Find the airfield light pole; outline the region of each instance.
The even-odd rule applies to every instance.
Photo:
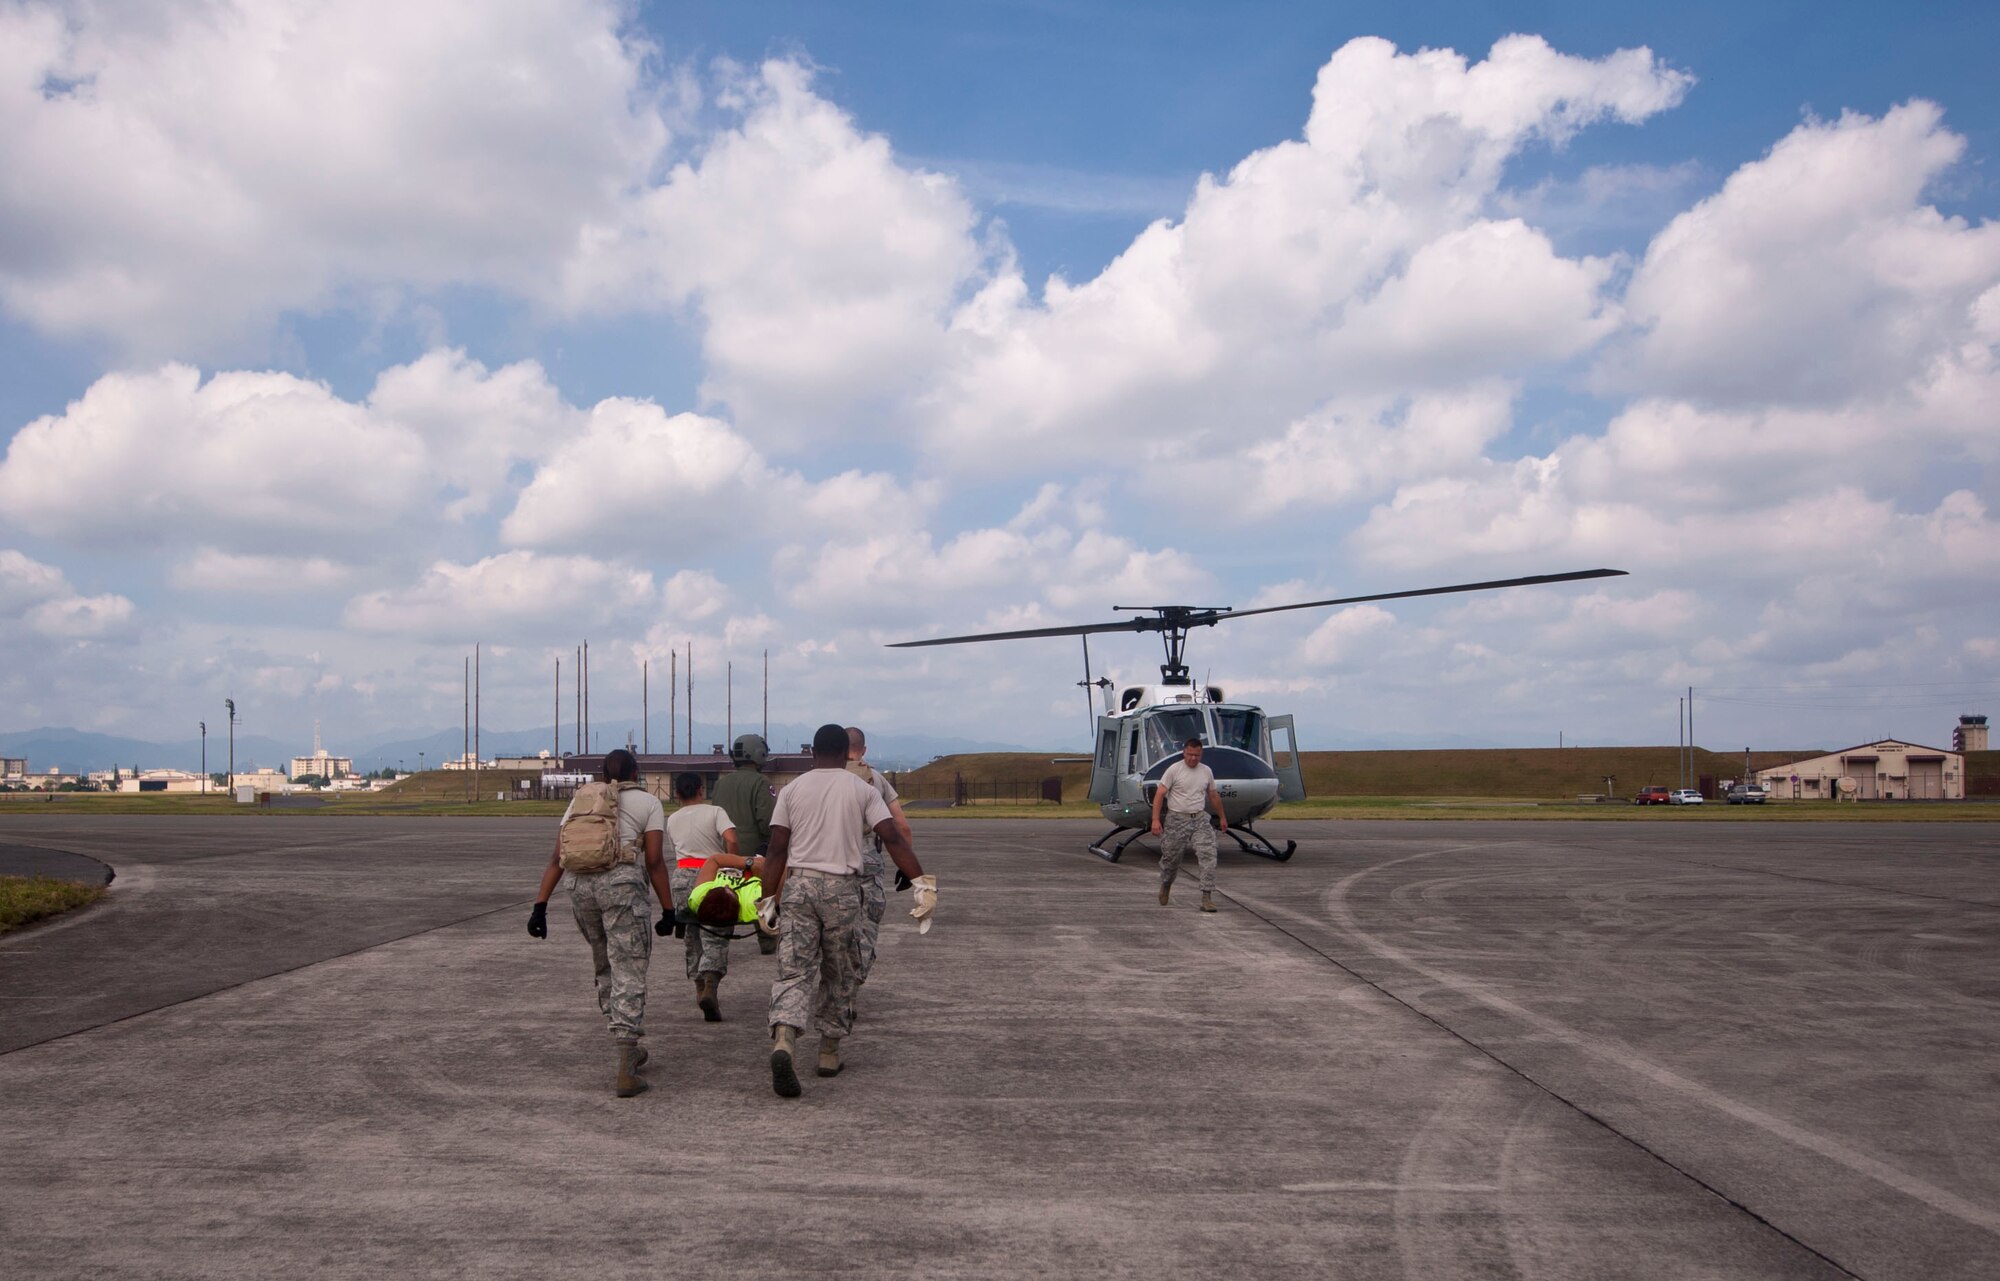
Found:
[[[228,782],[226,787],[232,800],[235,794],[234,783],[234,771],[233,732],[236,719],[236,709],[233,700],[225,698],[228,719],[229,749]]]
[[[202,776],[201,793],[205,795],[208,784],[208,774],[206,768],[206,749],[205,745],[206,733],[205,721],[199,721],[201,747],[201,766]]]

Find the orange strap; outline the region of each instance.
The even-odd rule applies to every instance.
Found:
[[[684,857],[677,860],[676,868],[687,869],[699,869],[706,865],[707,857],[696,857],[690,858]]]

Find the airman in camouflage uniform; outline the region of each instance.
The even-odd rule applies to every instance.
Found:
[[[936,879],[925,875],[878,793],[846,770],[848,737],[841,725],[824,725],[813,739],[814,769],[788,785],[778,798],[764,869],[765,883],[781,887],[777,924],[780,935],[778,978],[773,984],[770,1020],[773,1029],[772,1084],[780,1097],[798,1097],[801,1091],[793,1059],[798,1034],[810,1025],[821,1033],[818,1074],[829,1078],[844,1069],[839,1043],[852,1027],[854,977],[860,961],[859,927],[863,917],[862,832],[871,830],[884,840],[890,859],[916,884],[918,906],[912,913],[926,929],[936,902]]]
[[[876,958],[880,926],[886,910],[889,863],[881,840],[869,831],[862,834],[864,911],[861,926],[861,961],[856,986],[865,983]],[[869,784],[882,798],[905,841],[912,840],[912,831],[900,805],[897,792],[882,774],[866,763],[866,737],[860,728],[849,726],[846,731],[849,739],[849,771]]]
[[[709,799],[727,813],[735,828],[739,853],[747,860],[761,855],[768,844],[776,798],[775,790],[761,772],[769,756],[768,746],[762,736],[746,733],[737,737],[730,748],[734,769],[717,780]],[[768,955],[777,949],[777,939],[759,934],[759,950]]]
[[[567,883],[577,926],[590,947],[597,1000],[619,1057],[614,1092],[624,1098],[645,1091],[648,1083],[637,1074],[650,1058],[643,1044],[645,991],[652,938],[646,926],[651,909],[650,886],[663,905],[672,901],[663,858],[665,818],[660,802],[638,786],[638,762],[631,752],[619,748],[605,755],[602,780],[621,786],[617,794],[619,861],[601,872],[565,871],[561,865],[562,842],[560,835],[542,876],[527,928],[532,938],[547,938],[546,903],[559,883]],[[654,933],[670,928],[671,916],[664,911]]]

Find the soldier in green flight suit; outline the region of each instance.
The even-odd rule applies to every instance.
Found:
[[[719,778],[710,792],[710,802],[724,809],[735,828],[739,853],[747,860],[763,854],[770,837],[772,817],[776,802],[776,791],[761,773],[769,758],[769,747],[759,734],[747,733],[737,737],[731,745],[732,772]],[[776,952],[776,937],[759,933],[759,948],[765,954]]]

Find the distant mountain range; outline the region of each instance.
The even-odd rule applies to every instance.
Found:
[[[46,728],[0,733],[0,755],[26,758],[30,773],[78,773],[108,769],[161,768],[199,770],[203,762],[201,738],[172,742],[158,742],[63,728]],[[395,731],[393,737],[356,746],[328,743],[331,754],[350,756],[359,773],[389,767],[412,769],[435,766],[462,753],[464,740],[461,728],[429,732]],[[1014,744],[936,736],[883,733],[870,738],[869,761],[886,768],[912,768],[938,756],[959,753],[1033,750]],[[557,747],[554,727],[519,730],[482,730],[478,744],[482,757],[529,756]],[[284,770],[293,757],[310,754],[310,744],[284,743],[266,736],[238,735],[234,741],[237,770],[264,767]],[[815,726],[773,725],[769,737],[774,751],[792,750],[809,741]],[[211,773],[228,769],[228,735],[210,732],[207,742],[206,766]],[[695,721],[692,740],[703,751],[730,738],[724,726]],[[669,739],[655,732],[650,745],[653,751],[686,750],[685,730]],[[593,727],[593,749],[600,751],[625,744],[623,726],[615,738]],[[561,749],[568,752],[576,747],[573,727],[565,727]],[[754,725],[737,725],[736,734],[759,728]]]

